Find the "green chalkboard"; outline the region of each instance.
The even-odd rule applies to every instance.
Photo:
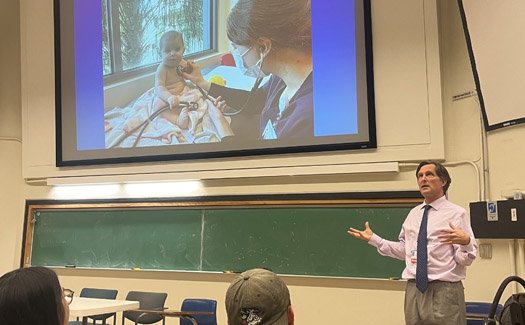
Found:
[[[102,268],[134,268],[180,270],[198,270],[200,266],[201,220],[202,211],[189,209],[157,210],[111,210],[105,211],[85,210],[45,210],[37,212],[31,257],[32,265],[51,266],[59,266],[74,265],[79,267]]]
[[[409,210],[416,204],[364,205],[331,205],[316,206],[279,205],[275,206],[187,206],[131,207],[65,208],[57,209],[46,207],[32,209],[27,229],[31,233],[26,240],[26,264],[56,267],[71,265],[76,267],[97,268],[208,271],[233,271],[237,272],[256,267],[268,268],[279,274],[376,278],[399,277],[404,267],[404,262],[380,256],[375,248],[362,241],[349,237],[345,231],[350,227],[363,228],[364,222],[368,220],[373,230],[387,239],[396,240],[403,221]]]

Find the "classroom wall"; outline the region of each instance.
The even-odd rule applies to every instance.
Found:
[[[0,53],[0,208],[0,248],[5,254],[0,259],[0,273],[4,273],[14,267],[19,261],[15,260],[16,251],[21,240],[21,230],[19,221],[23,219],[20,214],[23,200],[22,188],[21,153],[22,148],[21,139],[21,115],[20,62],[20,27],[19,20],[20,14],[18,0],[1,0],[0,5],[0,31],[2,29]]]
[[[452,101],[452,96],[475,89],[466,46],[456,0],[439,1],[442,69],[445,134],[445,144],[447,161],[465,161],[475,162],[485,174],[482,179],[487,185],[486,198],[490,200],[503,200],[502,193],[515,188],[525,192],[525,171],[519,167],[525,165],[525,156],[517,139],[525,139],[525,125],[494,131],[487,135],[485,152],[486,156],[486,166],[482,167],[483,153],[483,142],[482,125],[479,105],[476,98],[472,97],[457,101]],[[492,260],[478,258],[469,269],[465,283],[467,300],[491,301],[500,282],[507,276],[513,274],[523,275],[524,260],[518,258],[517,250],[523,251],[523,241],[514,242],[505,240],[479,240],[478,243],[487,243],[492,245]],[[451,195],[452,200],[458,202],[468,209],[467,201],[475,201],[472,191],[476,188],[474,180],[461,179],[468,173],[472,173],[472,169],[466,165],[452,170],[453,181]],[[512,257],[508,247],[515,247],[516,252]],[[506,290],[504,297],[510,294],[510,290]],[[516,269],[512,267],[515,263]],[[457,178],[458,173],[461,178]]]
[[[468,202],[479,200],[483,193],[483,183],[488,182],[487,198],[501,199],[501,193],[510,189],[523,189],[525,182],[525,156],[519,139],[525,139],[525,127],[521,125],[493,132],[487,136],[487,174],[485,178],[476,172],[475,164],[483,175],[482,157],[482,137],[479,107],[474,98],[452,102],[453,95],[474,89],[466,48],[455,0],[438,1],[440,40],[441,83],[445,157],[447,163],[458,162],[457,166],[449,166],[453,182],[448,194],[450,199],[468,209]],[[299,277],[286,277],[291,293],[298,324],[346,323],[365,324],[403,324],[403,283],[398,281]],[[113,287],[119,289],[119,297],[123,298],[128,290],[156,290],[169,292],[168,307],[176,309],[184,297],[210,297],[218,300],[219,324],[226,324],[223,300],[231,276],[222,274],[168,273],[158,272],[58,270],[64,286],[79,292],[82,287]],[[213,180],[204,181],[201,188],[187,195],[202,195],[280,193],[409,190],[416,190],[413,165],[409,161],[402,164],[400,173],[384,174],[339,175],[253,178]],[[18,266],[21,243],[22,201],[26,199],[57,198],[55,193],[49,186],[22,184],[20,150],[18,143],[0,141],[0,171],[2,179],[0,202],[3,208],[0,214],[0,247],[7,248],[0,258],[0,271]],[[515,244],[504,240],[485,240],[480,242],[491,244],[493,249],[492,260],[477,259],[469,269],[465,284],[467,300],[491,301],[497,286],[504,277],[514,272],[511,268],[515,261],[519,274],[523,275],[524,261],[509,255],[509,247]],[[6,105],[0,96],[0,121],[9,120],[7,130],[1,122],[0,136],[4,136],[4,128],[10,136],[21,133],[18,105]],[[17,10],[16,0],[9,0],[7,7],[12,15]],[[13,86],[4,86],[5,76],[2,72],[0,92]],[[48,104],[53,98],[43,97],[38,99]],[[1,48],[2,59],[9,49]],[[21,96],[25,100],[29,92],[24,91]],[[173,319],[168,324],[178,324]]]

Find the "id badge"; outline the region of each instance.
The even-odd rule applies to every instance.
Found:
[[[411,250],[410,259],[411,263],[415,265],[416,263],[417,265],[417,250]]]

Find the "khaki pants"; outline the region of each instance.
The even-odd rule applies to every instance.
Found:
[[[466,311],[464,293],[464,289],[461,281],[457,282],[450,282],[436,281],[430,282],[425,293],[422,293],[416,288],[415,281],[411,280],[407,283],[405,295],[405,321],[407,325],[466,325]]]

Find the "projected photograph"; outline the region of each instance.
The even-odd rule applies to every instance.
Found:
[[[370,10],[368,1],[334,1],[327,4],[319,0],[220,0],[220,6],[226,6],[229,10],[218,10],[219,1],[207,0],[55,0],[56,81],[60,96],[57,100],[57,149],[59,166],[102,163],[223,157],[348,149],[376,148],[373,93]]]

